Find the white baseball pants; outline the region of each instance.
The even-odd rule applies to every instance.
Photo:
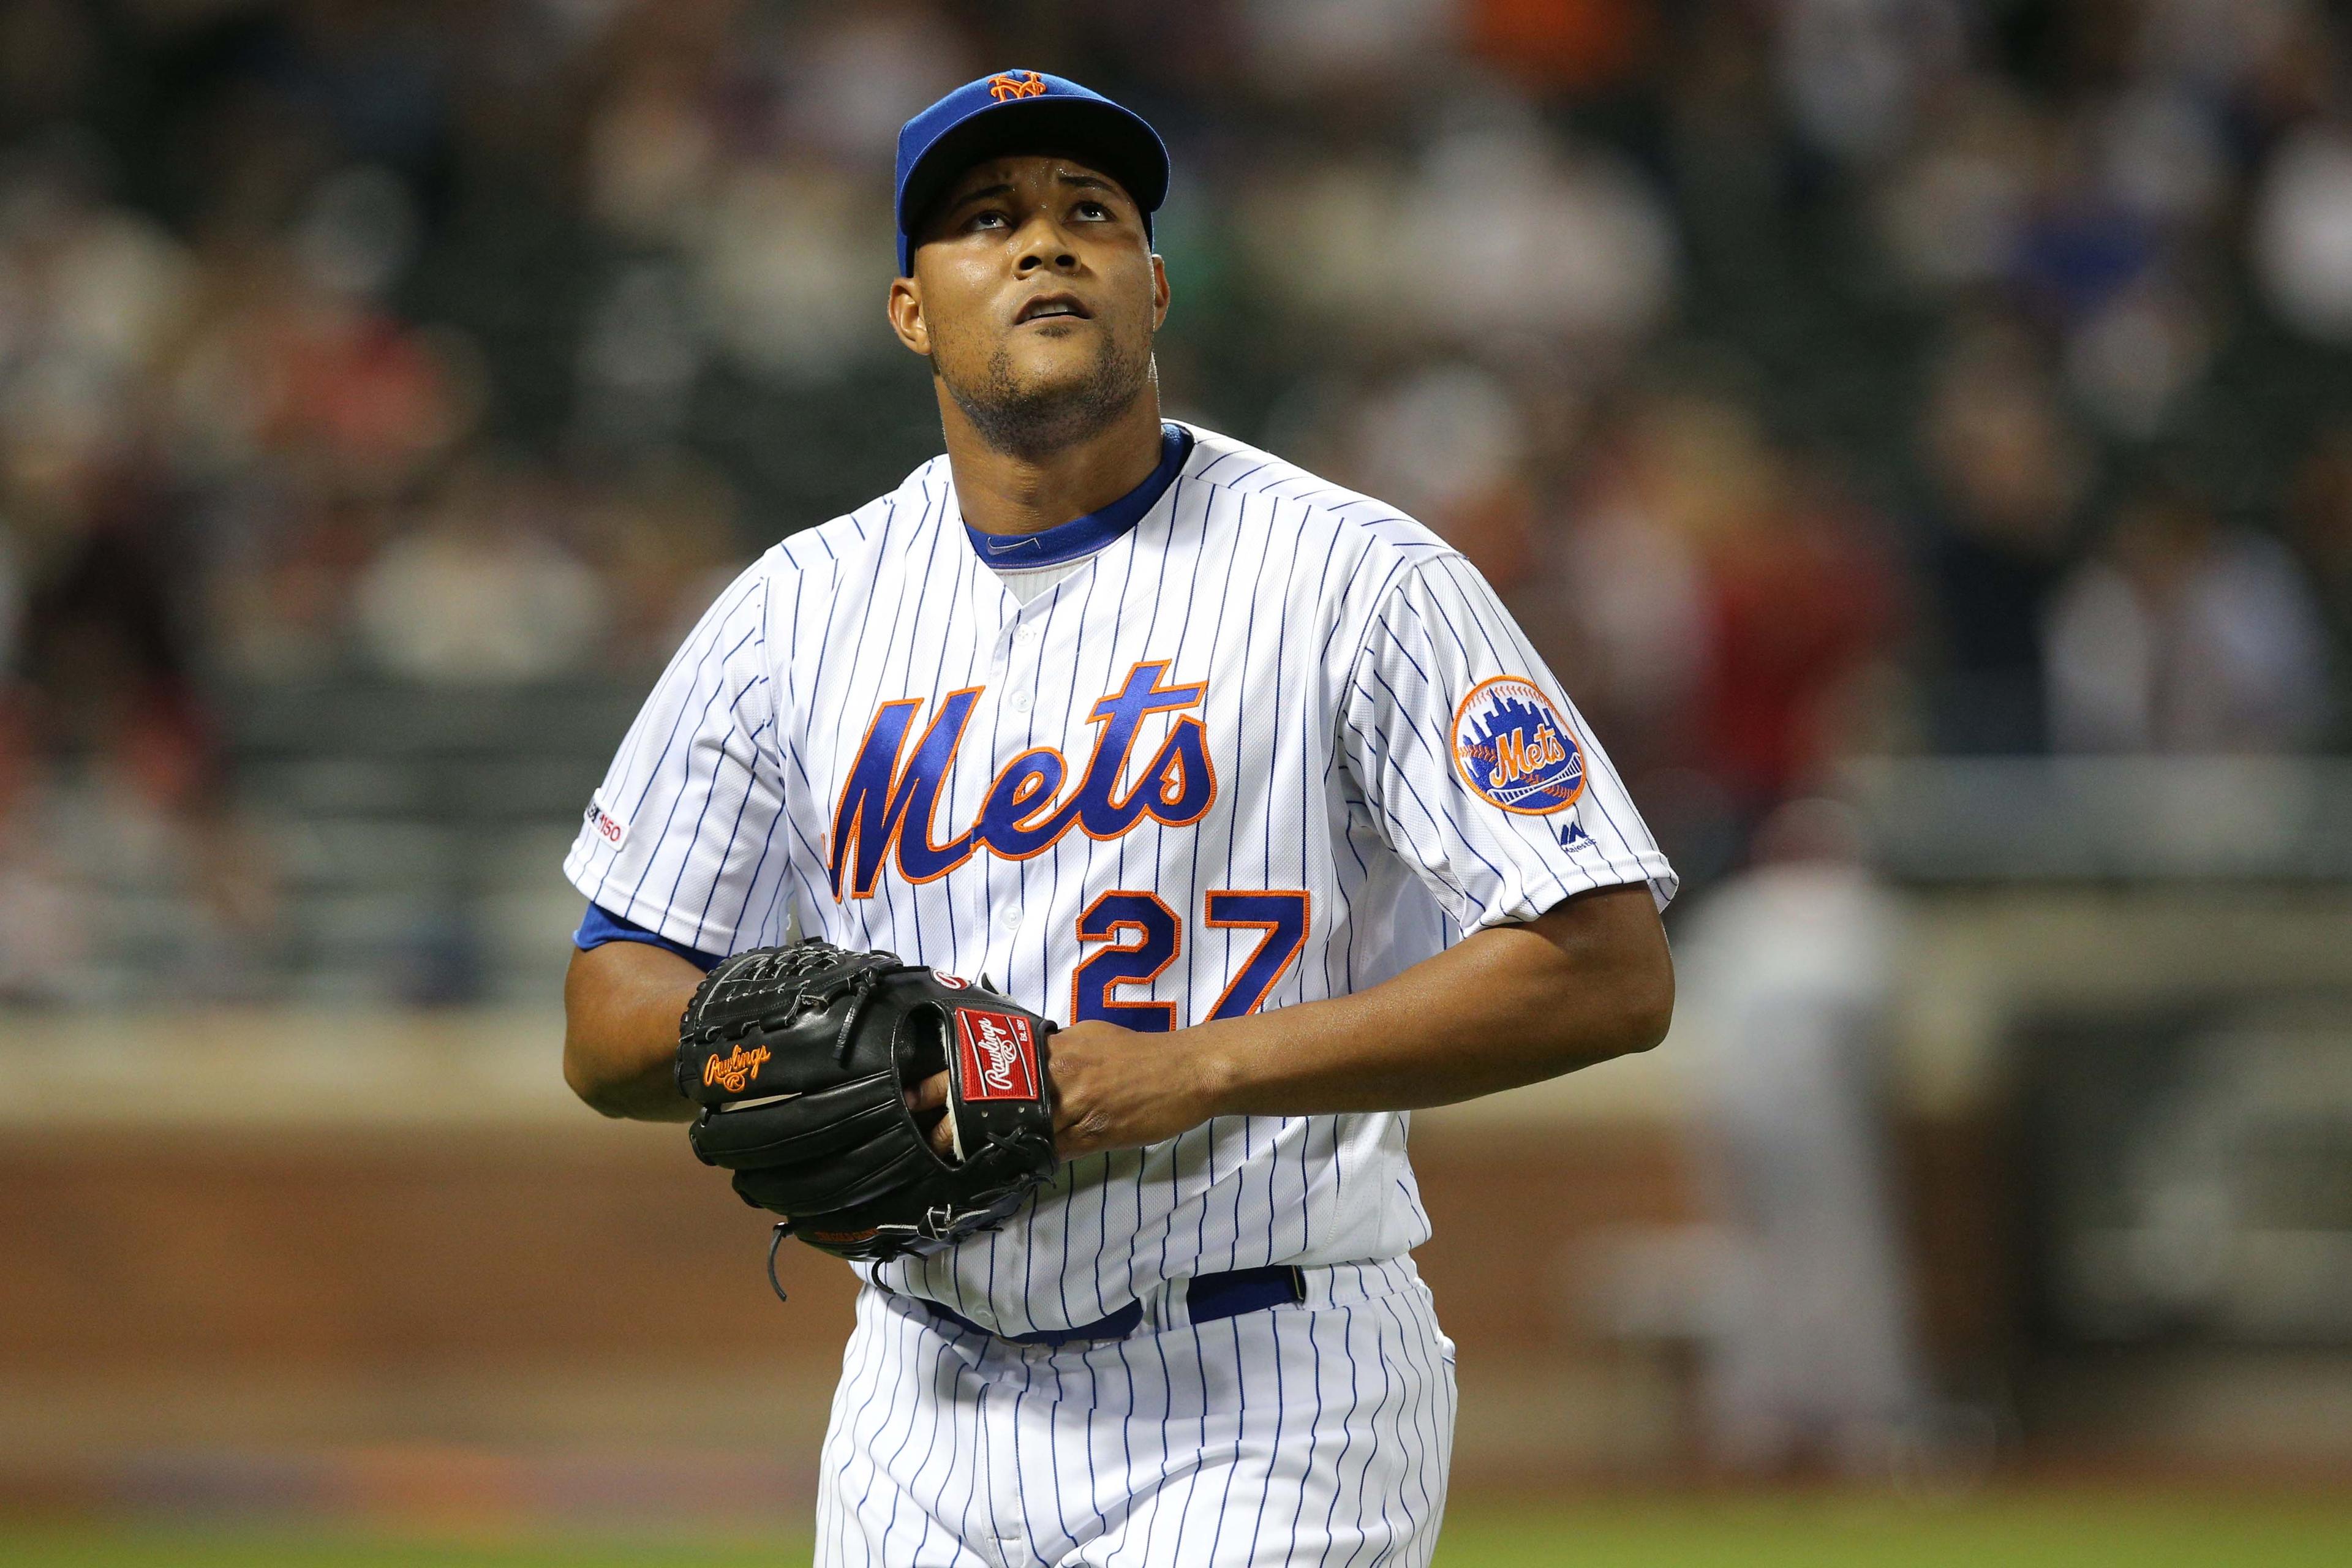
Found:
[[[1439,1331],[1428,1289],[1408,1258],[1304,1269],[1307,1299],[1193,1326],[1179,1282],[1147,1296],[1140,1325],[1125,1339],[1027,1347],[944,1321],[918,1302],[869,1287],[862,1292],[824,1445],[817,1517],[816,1568],[1426,1568],[1443,1517],[1456,1405],[1453,1343]]]

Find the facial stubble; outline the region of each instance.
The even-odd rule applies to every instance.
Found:
[[[1014,367],[1010,344],[1000,342],[990,355],[979,382],[964,385],[947,373],[938,353],[931,356],[933,369],[980,438],[992,449],[1025,460],[1040,460],[1098,434],[1129,412],[1157,373],[1148,344],[1139,352],[1107,331],[1103,348],[1085,375],[1072,382],[1024,384]]]

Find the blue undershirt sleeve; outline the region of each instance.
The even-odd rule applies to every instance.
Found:
[[[583,952],[614,941],[634,942],[659,947],[690,962],[708,973],[725,956],[692,949],[614,914],[591,900],[572,942]]]

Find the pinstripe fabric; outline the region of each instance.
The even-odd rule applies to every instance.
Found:
[[[826,1446],[818,1510],[819,1568],[1421,1568],[1431,1560],[1443,1515],[1455,1410],[1453,1352],[1409,1259],[1311,1271],[1309,1301],[1193,1326],[1181,1320],[1181,1290],[1155,1289],[1145,1326],[1123,1341],[1052,1348],[1021,1346],[947,1325],[905,1299],[865,1289]]]
[[[658,682],[597,794],[565,870],[598,905],[674,941],[720,953],[782,940],[787,929],[994,980],[1051,1017],[1072,1018],[1082,969],[1142,929],[1079,930],[1082,915],[1110,893],[1159,903],[1168,962],[1147,980],[1097,990],[1117,1005],[1158,1005],[1177,1027],[1206,1019],[1276,937],[1274,927],[1213,919],[1212,893],[1304,900],[1306,931],[1262,992],[1269,1008],[1366,988],[1485,926],[1527,920],[1586,888],[1646,881],[1663,903],[1675,880],[1594,738],[1469,563],[1419,524],[1247,446],[1202,430],[1177,479],[1139,522],[1025,605],[975,558],[941,458],[922,466],[888,497],[779,543],[719,598]],[[1405,1156],[1405,1116],[1224,1117],[1150,1149],[1078,1159],[1006,1226],[941,1255],[884,1265],[875,1278],[1007,1334],[1097,1321],[1168,1278],[1275,1263],[1336,1263],[1401,1257],[1429,1233]],[[1480,684],[1507,676],[1540,688],[1574,739],[1584,783],[1574,805],[1539,816],[1491,804],[1457,764],[1456,710]],[[1115,694],[1153,691],[1108,786],[1059,837],[1018,834],[1079,795]]]

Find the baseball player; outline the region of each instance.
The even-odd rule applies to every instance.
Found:
[[[590,900],[567,981],[566,1080],[607,1115],[691,1120],[676,1072],[682,1009],[728,955],[805,936],[986,982],[1056,1026],[1042,1052],[1057,1167],[1001,1225],[932,1252],[867,1264],[824,1454],[816,1558],[825,1565],[1427,1564],[1440,1527],[1455,1409],[1454,1355],[1409,1254],[1431,1233],[1405,1154],[1408,1112],[1544,1079],[1657,1042],[1672,1009],[1672,970],[1658,916],[1676,882],[1599,746],[1486,584],[1461,555],[1410,518],[1232,438],[1160,416],[1151,353],[1171,294],[1151,228],[1171,177],[1163,142],[1139,116],[1066,79],[1017,69],[963,85],[908,121],[898,139],[891,330],[930,366],[947,448],[884,497],[778,543],[719,597],[660,679],[590,805],[565,871]],[[912,1093],[919,1116],[941,1111],[943,1079]],[[735,1052],[703,1077],[758,1067]]]

